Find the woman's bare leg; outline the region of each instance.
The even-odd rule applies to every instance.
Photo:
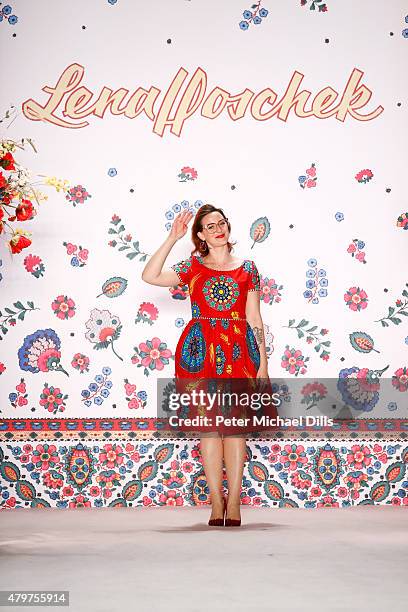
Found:
[[[242,484],[243,472],[246,456],[246,437],[243,433],[238,435],[225,435],[223,439],[224,451],[224,457],[228,483],[228,496],[227,517],[233,519],[240,519],[240,496]]]
[[[223,502],[222,489],[223,467],[223,446],[221,436],[215,432],[200,435],[200,450],[207,482],[209,487],[212,506],[212,511],[210,519],[223,518]]]

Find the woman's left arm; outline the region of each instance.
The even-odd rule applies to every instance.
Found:
[[[254,333],[260,353],[260,366],[258,370],[257,377],[264,378],[269,378],[268,371],[268,362],[266,352],[266,346],[265,341],[264,328],[260,310],[260,292],[257,290],[252,290],[247,292],[246,313],[247,320]]]

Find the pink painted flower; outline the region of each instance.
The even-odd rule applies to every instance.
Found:
[[[15,387],[18,392],[23,394],[26,393],[26,385],[24,381],[24,379],[22,379],[20,383]]]
[[[89,493],[91,497],[96,497],[100,496],[101,492],[101,488],[98,486],[94,486],[96,485],[92,486],[91,486],[89,490]]]
[[[81,353],[75,353],[71,362],[72,367],[80,371],[80,373],[87,372],[89,371],[89,365],[90,361],[89,357],[88,357]]]
[[[355,470],[360,470],[364,467],[369,466],[372,462],[372,456],[369,447],[362,444],[356,444],[351,447],[350,451],[347,455],[346,459],[348,464]]]
[[[116,444],[106,444],[103,449],[99,455],[99,458],[104,467],[111,469],[122,464],[124,460],[125,455],[121,446]]]
[[[401,367],[395,371],[392,380],[392,384],[399,392],[404,392],[408,390],[408,367]]]
[[[318,508],[323,507],[334,507],[338,508],[339,507],[339,503],[335,501],[333,497],[330,495],[326,495],[321,502],[318,502],[317,505]]]
[[[29,254],[25,257],[24,262],[25,269],[33,275],[37,277],[42,276],[45,268],[40,257],[36,255]]]
[[[155,305],[150,302],[142,302],[139,307],[138,313],[139,312],[142,314],[147,314],[153,321],[157,319],[157,314],[158,316],[159,312]]]
[[[312,178],[316,176],[316,168],[313,166],[306,170],[306,174]]]
[[[170,472],[166,473],[162,479],[163,485],[172,489],[176,486],[178,488],[182,486],[186,481],[187,483],[187,479],[181,471],[175,470],[170,470]]]
[[[62,474],[54,470],[53,470],[46,472],[43,477],[43,484],[51,489],[58,489],[62,487],[64,480]]]
[[[143,402],[137,397],[133,397],[128,403],[128,408],[131,409],[136,409],[142,406]]]
[[[348,488],[343,486],[339,486],[337,490],[337,496],[341,498],[347,498],[349,494]]]
[[[49,386],[46,382],[41,394],[39,404],[45,407],[49,411],[53,413],[61,412],[65,410],[64,400],[69,396],[65,395],[64,397],[59,387]]]
[[[136,389],[136,385],[135,384],[131,384],[127,382],[126,381],[125,387],[125,391],[126,395],[130,396],[134,393]]]
[[[66,246],[66,250],[68,255],[71,255],[75,253],[78,247],[75,245],[71,243],[66,243],[65,246]]]
[[[165,493],[160,494],[158,498],[160,503],[164,505],[173,506],[183,506],[183,498],[180,492],[175,490],[170,490]]]
[[[67,319],[73,317],[75,314],[75,302],[70,298],[65,295],[58,295],[55,299],[51,306],[54,312],[58,318],[63,319]]]
[[[292,473],[291,479],[292,485],[298,489],[303,490],[305,490],[309,488],[311,484],[311,479],[310,475],[303,475],[303,473],[297,471],[293,475]]]
[[[280,302],[280,294],[279,289],[282,289],[282,286],[279,287],[274,278],[270,279],[261,276],[260,289],[260,296],[263,301],[268,304],[272,304],[273,301]]]
[[[198,175],[197,171],[193,168],[186,166],[181,169],[181,173],[185,175],[190,175],[191,179],[192,180],[196,179]]]
[[[302,374],[306,371],[304,367],[306,362],[309,358],[304,358],[301,350],[297,350],[294,348],[289,349],[289,345],[286,345],[286,349],[283,356],[282,355],[281,366],[285,369],[291,374],[298,374],[300,369],[302,368]]]
[[[344,295],[344,300],[351,310],[355,311],[359,311],[366,308],[368,301],[368,297],[365,291],[359,287],[353,287],[349,288],[347,292]]]
[[[69,508],[90,507],[91,507],[91,502],[85,498],[85,496],[81,494],[82,495],[79,495],[68,503]]]
[[[167,363],[172,354],[171,350],[167,348],[167,344],[161,341],[158,337],[155,337],[139,344],[139,349],[141,358],[141,365],[151,370],[155,369],[162,370]]]
[[[356,180],[360,183],[366,183],[372,179],[373,178],[373,174],[371,170],[369,169],[365,169],[360,171],[355,175]]]
[[[281,462],[285,469],[292,471],[302,468],[308,461],[305,450],[303,445],[294,443],[292,444],[286,444],[283,449],[281,453]]]
[[[158,316],[158,310],[154,304],[147,302],[142,302],[139,307],[135,321],[137,324],[139,321],[146,322],[151,325],[153,324],[153,321],[157,320]]]
[[[52,444],[45,443],[43,444],[38,444],[32,453],[32,461],[36,468],[45,471],[54,468],[60,463],[60,458],[58,454],[56,446]]]
[[[89,252],[88,249],[81,249],[78,253],[78,257],[83,260],[87,260]]]

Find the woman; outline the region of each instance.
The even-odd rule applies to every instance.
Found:
[[[262,318],[260,312],[260,276],[253,260],[239,260],[231,255],[233,244],[229,241],[231,226],[222,209],[206,204],[197,211],[192,227],[191,236],[195,247],[189,258],[175,264],[169,269],[163,270],[163,266],[174,244],[185,235],[193,215],[192,211],[183,211],[175,218],[169,235],[157,251],[153,254],[143,270],[142,279],[151,284],[161,286],[188,285],[191,299],[192,317],[180,336],[175,353],[175,379],[198,378],[218,378],[224,381],[236,378],[269,380]],[[246,457],[245,432],[263,429],[274,429],[270,426],[255,426],[240,427],[238,434],[231,434],[231,429],[219,427],[199,429],[195,426],[194,431],[201,431],[200,448],[212,505],[212,511],[208,524],[214,526],[237,526],[241,525],[240,506],[240,496],[244,465]],[[222,481],[223,457],[225,462],[229,491],[227,502],[222,496]],[[271,419],[277,416],[276,406],[272,405],[264,411]],[[199,250],[200,256],[193,256]]]

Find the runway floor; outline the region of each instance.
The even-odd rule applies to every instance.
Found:
[[[54,509],[32,509],[0,512],[1,590],[69,590],[71,612],[160,611],[259,611],[263,610],[320,611],[389,610],[405,612],[408,608],[407,574],[408,570],[408,508],[383,506],[361,506],[343,509],[327,508],[305,510],[289,508],[279,509],[241,507],[243,525],[239,528],[212,528],[207,525],[210,507],[113,508],[64,510]]]

